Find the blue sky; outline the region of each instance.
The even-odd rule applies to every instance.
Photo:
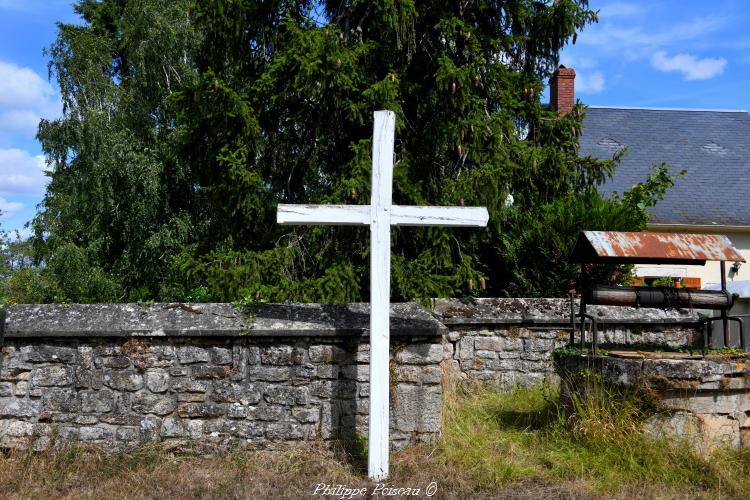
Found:
[[[587,27],[578,37],[577,43],[563,50],[561,63],[576,69],[576,95],[584,104],[601,105],[681,108],[750,109],[750,3],[746,0],[725,0],[603,1],[591,0],[591,7],[600,11],[598,24]],[[16,229],[32,218],[45,189],[44,160],[34,136],[39,119],[58,117],[61,108],[55,84],[47,79],[47,60],[42,51],[55,40],[55,21],[78,22],[68,0],[0,0],[0,212],[0,229]]]

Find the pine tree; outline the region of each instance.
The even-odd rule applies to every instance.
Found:
[[[577,156],[583,106],[560,116],[540,101],[545,84],[558,64],[559,50],[597,17],[586,0],[438,2],[395,1],[292,2],[227,0],[211,2],[83,0],[75,7],[88,23],[83,27],[63,25],[49,55],[64,98],[65,114],[61,120],[41,124],[39,136],[54,168],[48,194],[34,224],[36,258],[50,263],[64,249],[110,284],[89,285],[93,292],[66,292],[70,301],[111,294],[113,299],[193,299],[279,301],[353,301],[367,296],[367,231],[354,228],[276,226],[275,213],[277,203],[369,203],[372,111],[391,108],[397,115],[394,204],[485,205],[491,213],[487,231],[399,228],[393,230],[393,299],[474,294],[558,295],[569,289],[575,274],[565,261],[578,229],[639,229],[645,225],[644,200],[651,203],[669,177],[643,185],[636,196],[604,200],[595,190],[617,163]],[[53,288],[63,277],[49,275]]]

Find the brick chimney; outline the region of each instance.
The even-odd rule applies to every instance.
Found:
[[[572,68],[568,68],[561,64],[550,80],[550,104],[553,110],[557,110],[559,114],[564,114],[571,111],[575,102],[574,83],[576,73]]]

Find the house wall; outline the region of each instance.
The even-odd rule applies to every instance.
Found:
[[[709,284],[720,283],[720,262],[708,262],[703,266],[670,265],[666,266],[644,265],[636,266],[636,274],[640,276],[652,276],[661,275],[665,276],[696,277],[700,278],[702,289]],[[675,228],[656,226],[649,230],[667,232],[700,233],[725,234],[731,241],[733,245],[748,262],[741,265],[738,275],[733,276],[733,280],[750,280],[750,231],[743,232],[735,231],[730,232],[712,231],[701,228],[682,226]],[[728,274],[732,262],[727,262],[726,266]]]

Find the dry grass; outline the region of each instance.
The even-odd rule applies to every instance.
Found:
[[[679,444],[651,440],[629,429],[620,433],[609,424],[614,415],[595,408],[572,425],[561,414],[554,391],[540,388],[501,392],[475,386],[469,390],[454,390],[447,393],[443,439],[436,446],[418,445],[393,455],[389,485],[425,489],[433,480],[439,489],[433,498],[524,498],[545,499],[572,498],[746,498],[750,488],[750,454],[723,450],[711,457],[699,457]],[[118,454],[78,446],[40,453],[14,451],[0,457],[0,498],[311,498],[319,482],[373,490],[374,485],[367,481],[362,457],[357,447],[330,446],[323,443],[306,443],[278,450],[239,450],[207,456],[188,450],[169,450],[164,447],[149,446]],[[597,431],[608,434],[608,439],[598,439]]]

